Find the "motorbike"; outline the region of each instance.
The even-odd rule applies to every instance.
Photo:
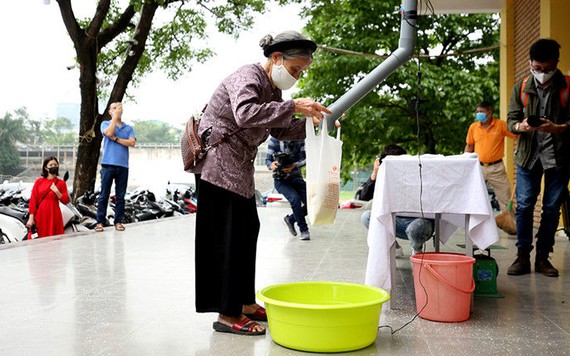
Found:
[[[37,231],[26,228],[26,224],[29,218],[28,207],[29,199],[31,192],[32,183],[24,183],[8,184],[4,183],[0,189],[0,244],[18,242],[37,238]],[[70,203],[64,204],[60,202],[59,206],[61,211],[64,225],[64,233],[69,233],[81,231],[87,231],[94,220],[84,217],[77,208]],[[69,175],[67,171],[62,179],[68,181]]]
[[[0,229],[1,235],[0,240],[0,244],[19,242],[27,238],[28,230],[25,224],[27,220],[27,213],[5,206],[0,206]]]

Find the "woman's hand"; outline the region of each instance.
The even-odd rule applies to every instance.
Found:
[[[299,98],[293,100],[295,105],[294,114],[302,114],[308,117],[312,117],[314,122],[315,118],[321,121],[324,117],[323,112],[329,114],[333,113],[330,110],[320,104],[309,98]]]
[[[320,123],[320,120],[317,118],[313,116],[312,118],[313,122],[313,125],[316,126]],[[334,123],[337,128],[339,128],[341,127],[340,118],[334,121],[336,122]],[[341,118],[345,118],[345,114],[344,113],[341,117]]]
[[[270,170],[274,171],[278,168],[277,163],[277,161],[273,161],[270,166]]]
[[[370,178],[371,178],[372,181],[375,181],[377,176],[378,171],[380,166],[380,159],[381,158],[377,157],[374,162],[373,169],[373,171]]]
[[[34,216],[32,215],[30,215],[28,220],[26,224],[27,229],[28,228],[31,228],[35,223]]]
[[[60,192],[55,184],[56,183],[52,183],[52,186],[51,184],[50,189],[59,197],[57,198],[61,198],[62,196],[61,192]]]

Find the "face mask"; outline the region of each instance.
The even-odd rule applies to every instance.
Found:
[[[297,79],[291,75],[288,71],[282,64],[278,65],[274,64],[271,70],[271,78],[276,87],[282,90],[288,90],[296,83]]]
[[[478,122],[485,123],[483,122],[487,121],[487,115],[485,113],[479,112],[480,113],[476,113],[475,117]]]
[[[52,167],[48,168],[48,172],[51,174],[56,175],[58,174],[59,167],[55,166],[56,167]]]
[[[548,73],[543,73],[545,72],[537,73],[534,69],[533,71],[532,66],[530,69],[531,73],[534,77],[539,83],[543,84],[547,82],[551,79],[555,72],[555,70],[553,70]]]

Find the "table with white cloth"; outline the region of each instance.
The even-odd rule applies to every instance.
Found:
[[[440,241],[445,244],[458,227],[465,228],[466,240],[466,247],[472,255],[471,240],[480,249],[485,249],[499,239],[493,211],[488,196],[487,188],[480,167],[477,154],[465,154],[452,156],[432,155],[427,154],[419,156],[402,155],[385,157],[379,169],[376,181],[367,240],[369,248],[365,284],[379,287],[393,293],[393,273],[395,269],[394,248],[395,236],[394,215],[403,216],[422,216],[429,218],[438,217],[439,225],[435,228]]]

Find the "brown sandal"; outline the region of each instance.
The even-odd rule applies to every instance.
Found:
[[[217,321],[213,323],[213,327],[215,331],[228,333],[232,333],[240,335],[262,335],[266,333],[266,331],[264,328],[260,331],[254,331],[255,328],[260,325],[257,322],[253,321],[246,317],[245,317],[231,326],[222,323]]]
[[[103,232],[104,230],[104,228],[102,224],[97,224],[94,230],[97,232]]]
[[[125,229],[124,225],[121,223],[119,223],[115,225],[115,230],[120,231],[124,231]]]

